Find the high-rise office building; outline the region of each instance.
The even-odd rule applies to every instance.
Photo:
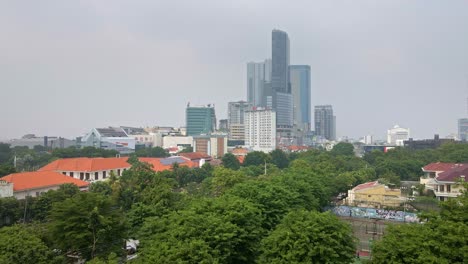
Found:
[[[272,72],[271,76],[272,88],[275,91],[286,93],[290,93],[289,76],[290,51],[289,42],[289,38],[287,33],[283,31],[274,29],[272,32]]]
[[[291,91],[293,102],[293,125],[297,128],[303,131],[311,131],[311,92],[310,69],[310,65],[290,65],[290,75]]]
[[[193,106],[187,105],[186,112],[186,124],[187,136],[190,136],[206,134],[210,134],[216,130],[216,118],[214,106],[210,105],[204,106]]]
[[[276,148],[276,115],[274,111],[269,109],[261,109],[246,111],[245,116],[245,145],[250,148],[256,151],[270,152]]]
[[[459,140],[464,141],[468,141],[468,118],[461,118],[463,119],[458,119],[458,134]]]
[[[228,116],[229,138],[231,140],[245,140],[244,122],[245,116],[245,112],[252,109],[252,105],[250,103],[243,101],[236,102],[228,102]]]
[[[315,134],[324,138],[328,140],[336,140],[336,118],[333,114],[333,109],[331,105],[319,105],[315,107]]]
[[[272,109],[276,110],[276,124],[278,128],[286,128],[291,129],[293,125],[293,101],[292,94],[290,93],[277,92],[273,92]]]
[[[259,107],[265,106],[265,89],[270,86],[271,78],[271,59],[267,59],[263,62],[251,62],[247,64],[247,100],[252,106]]]

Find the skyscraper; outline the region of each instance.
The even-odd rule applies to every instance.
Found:
[[[251,110],[252,106],[250,103],[243,101],[236,102],[228,102],[228,116],[229,138],[231,140],[245,140],[244,121],[246,111]]]
[[[315,107],[315,134],[324,138],[328,140],[336,140],[336,118],[333,114],[333,110],[331,105],[319,105]]]
[[[259,107],[265,106],[265,88],[271,81],[271,59],[267,59],[263,62],[249,62],[247,65],[247,101],[254,106]]]
[[[290,74],[291,92],[293,100],[293,122],[294,126],[303,131],[311,131],[311,93],[310,70],[310,65],[290,65]]]
[[[210,105],[204,106],[193,106],[187,105],[186,112],[186,122],[187,136],[190,136],[206,134],[210,134],[215,131],[216,127],[216,119],[214,106]]]
[[[468,118],[460,118],[462,119],[458,119],[458,136],[461,141],[468,141]]]
[[[290,93],[289,78],[290,48],[289,38],[287,33],[283,31],[274,29],[272,32],[272,72],[271,76],[272,88],[275,91],[286,93]]]

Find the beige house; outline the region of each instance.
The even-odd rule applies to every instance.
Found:
[[[392,189],[376,181],[361,184],[348,191],[348,196],[345,201],[347,205],[365,207],[373,207],[377,208],[390,207],[398,207],[404,202],[404,198],[402,198],[400,189]]]
[[[426,190],[432,190],[438,200],[442,201],[459,196],[463,189],[461,182],[464,182],[468,176],[468,164],[442,163],[438,162],[429,164],[423,167],[423,171],[424,175],[420,179],[420,183],[425,185]]]

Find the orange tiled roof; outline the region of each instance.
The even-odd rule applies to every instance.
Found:
[[[77,171],[90,172],[97,171],[132,167],[127,161],[129,157],[113,158],[89,158],[83,157],[81,158],[69,158],[56,160],[46,165],[37,171]]]
[[[435,163],[431,163],[423,167],[423,170],[426,171],[446,171],[451,169],[455,167],[458,164],[452,163],[447,163],[437,162]]]
[[[16,173],[5,176],[0,179],[14,184],[13,187],[15,191],[19,191],[44,187],[51,186],[56,186],[68,183],[76,184],[79,187],[85,187],[89,185],[89,183],[72,177],[66,176],[57,172],[51,171],[37,171],[35,172],[30,172]]]
[[[240,164],[244,164],[243,163],[245,159],[245,156],[236,156],[236,157],[240,163]]]
[[[169,157],[167,158],[139,158],[139,161],[148,163],[152,165],[154,171],[158,171],[171,170],[174,163],[178,163],[181,166],[186,166],[190,168],[194,168],[198,167],[198,163],[194,162],[187,158],[181,157]]]
[[[208,159],[212,159],[212,157],[204,153],[200,152],[191,152],[189,153],[179,153],[179,157],[180,156],[187,158],[191,160]]]
[[[239,155],[246,155],[248,152],[248,150],[244,148],[237,148],[233,149],[231,153],[234,155],[238,156]]]

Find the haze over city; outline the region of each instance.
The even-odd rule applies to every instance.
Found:
[[[131,126],[151,126],[158,125],[183,126],[185,122],[185,108],[187,104],[215,104],[217,119],[226,118],[227,102],[246,99],[246,64],[251,61],[260,61],[271,57],[271,30],[275,28],[286,31],[290,38],[291,64],[306,64],[311,66],[311,105],[332,104],[337,118],[337,135],[357,138],[369,134],[384,139],[386,130],[397,124],[411,129],[411,137],[430,138],[437,132],[442,136],[457,132],[457,118],[467,117],[468,75],[468,1],[342,1],[332,3],[328,1],[298,1],[292,2],[270,1],[130,1],[39,1],[13,1],[0,3],[0,83],[2,99],[0,121],[4,129],[1,138],[14,138],[29,133],[70,137],[80,136],[94,127],[126,125]]]

